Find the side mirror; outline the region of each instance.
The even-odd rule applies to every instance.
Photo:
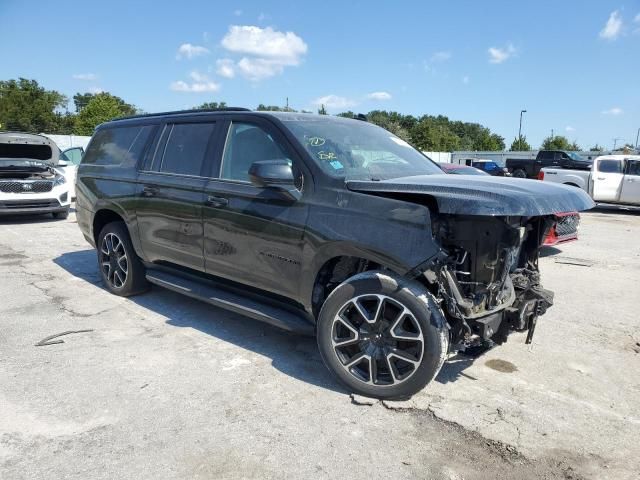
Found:
[[[70,165],[70,162],[60,159],[59,158],[57,166],[61,167],[65,167]]]
[[[300,192],[296,189],[294,177],[292,169],[288,161],[283,159],[277,160],[267,160],[254,162],[249,169],[248,174],[250,182],[256,187],[276,190],[285,194],[291,199],[296,200],[300,198]]]

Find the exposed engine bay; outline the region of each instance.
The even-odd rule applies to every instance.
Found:
[[[555,221],[553,216],[520,217],[441,215],[434,218],[434,235],[442,250],[430,269],[424,272],[424,276],[439,300],[449,322],[452,350],[462,350],[469,348],[504,343],[510,330],[528,331],[526,343],[531,343],[537,319],[553,304],[553,293],[541,287],[538,266],[538,255],[545,236]]]

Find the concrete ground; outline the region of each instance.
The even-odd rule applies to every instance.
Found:
[[[450,361],[431,385],[407,402],[380,402],[348,395],[333,379],[321,363],[314,339],[298,337],[158,288],[132,299],[117,298],[101,288],[94,253],[82,238],[72,214],[66,222],[41,217],[0,220],[0,479],[205,478],[347,478],[502,479],[567,478],[617,479],[640,478],[640,417],[637,406],[640,398],[640,318],[637,307],[640,272],[640,213],[611,209],[584,213],[579,241],[546,251],[540,263],[545,287],[556,291],[556,303],[539,322],[532,348],[524,345],[524,334],[511,335],[509,342],[474,360],[460,355]],[[91,330],[62,337],[64,343],[34,346],[45,337],[71,330]]]

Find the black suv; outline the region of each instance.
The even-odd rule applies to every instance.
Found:
[[[590,209],[594,204],[583,190],[537,181],[446,175],[437,165],[397,136],[364,121],[312,114],[258,112],[231,110],[176,112],[120,119],[98,126],[77,173],[77,220],[87,240],[97,248],[98,265],[107,289],[122,297],[142,292],[152,283],[289,330],[316,335],[321,355],[328,368],[352,391],[379,398],[403,398],[420,390],[437,374],[449,352],[504,342],[510,330],[527,331],[529,342],[538,317],[552,304],[553,294],[539,286],[538,251],[557,213]]]

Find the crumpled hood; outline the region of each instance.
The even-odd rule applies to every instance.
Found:
[[[391,196],[395,193],[424,194],[433,197],[436,201],[440,213],[466,215],[505,216],[538,216],[566,212],[588,210],[596,205],[583,189],[534,180],[486,176],[459,176],[443,174],[405,177],[381,181],[361,181],[351,180],[346,182],[347,188],[353,191]]]

